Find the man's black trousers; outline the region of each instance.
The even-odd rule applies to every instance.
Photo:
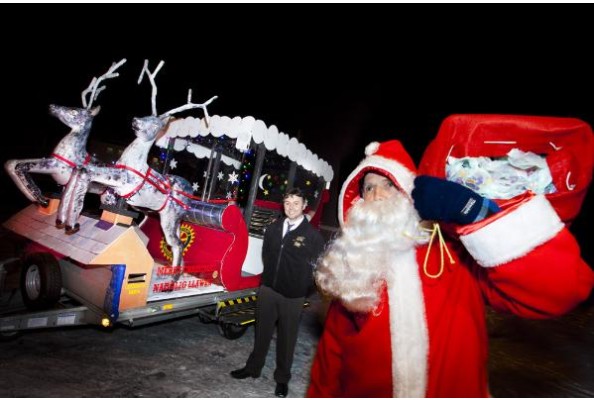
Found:
[[[250,355],[246,364],[246,369],[255,375],[259,375],[264,365],[275,327],[278,326],[276,348],[276,368],[274,374],[275,381],[279,383],[288,383],[291,377],[291,369],[299,327],[300,317],[303,310],[304,297],[296,298],[287,298],[266,286],[260,286],[256,310],[255,337],[254,349]]]

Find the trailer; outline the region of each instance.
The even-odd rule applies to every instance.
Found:
[[[192,221],[183,221],[179,235],[184,244],[183,267],[171,265],[171,250],[164,239],[157,216],[126,208],[121,201],[111,206],[102,206],[102,211],[87,211],[79,218],[79,230],[71,236],[56,228],[56,211],[61,200],[59,195],[53,196],[47,207],[32,204],[9,218],[3,225],[14,237],[25,242],[22,253],[0,262],[0,338],[11,339],[22,331],[83,325],[94,325],[109,329],[119,325],[133,327],[188,316],[196,316],[203,322],[217,324],[222,335],[230,340],[240,337],[255,320],[254,314],[260,277],[263,269],[261,258],[263,232],[282,212],[282,195],[288,187],[301,186],[308,197],[308,215],[314,225],[318,225],[333,174],[331,167],[295,139],[253,118],[213,116],[207,126],[204,120],[190,117],[173,122],[148,157],[152,168],[165,174],[172,170],[192,182],[200,202]]]

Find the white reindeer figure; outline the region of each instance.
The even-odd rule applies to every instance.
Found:
[[[127,61],[123,59],[116,63],[114,62],[106,73],[98,78],[94,77],[88,87],[81,93],[83,108],[65,107],[51,104],[49,107],[50,113],[72,129],[55,147],[50,157],[26,159],[13,159],[5,162],[5,169],[22,193],[31,201],[46,206],[50,203],[35,183],[29,174],[35,173],[52,175],[53,179],[60,185],[65,185],[69,180],[75,168],[89,164],[92,160],[86,150],[86,146],[93,119],[101,111],[99,106],[92,108],[93,103],[105,86],[99,87],[99,83],[103,80],[118,77],[117,69]],[[105,188],[98,185],[94,185],[88,189],[94,193],[101,193]],[[90,93],[88,105],[86,97]],[[61,221],[56,221],[59,226]]]
[[[86,191],[90,183],[98,183],[111,188],[130,205],[136,208],[158,212],[160,217],[160,222],[166,241],[172,248],[172,266],[182,266],[183,243],[179,237],[180,224],[182,219],[198,221],[203,225],[217,225],[217,217],[220,216],[221,206],[204,203],[196,200],[192,194],[192,188],[189,182],[181,177],[173,175],[163,175],[151,169],[147,162],[149,151],[160,133],[163,132],[172,114],[194,108],[202,108],[208,121],[207,105],[217,98],[216,96],[201,104],[191,103],[191,90],[189,91],[187,104],[157,116],[155,101],[157,89],[153,79],[163,65],[163,60],[152,74],[148,71],[148,61],[146,61],[138,82],[142,81],[143,75],[147,75],[152,85],[152,116],[133,119],[132,125],[136,138],[124,151],[114,167],[102,166],[88,166],[76,170],[64,193],[63,200],[59,207],[66,209],[66,228],[76,232],[78,228],[76,222],[82,208]],[[179,278],[181,272],[175,277]]]

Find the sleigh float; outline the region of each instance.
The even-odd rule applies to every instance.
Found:
[[[138,215],[117,205],[104,207],[100,215],[81,214],[77,234],[66,235],[54,225],[60,199],[51,199],[47,208],[32,204],[6,221],[4,227],[29,241],[24,256],[0,264],[0,277],[20,268],[19,287],[10,286],[11,279],[0,280],[0,293],[5,301],[0,312],[0,334],[8,338],[24,330],[94,324],[107,327],[119,324],[134,326],[195,314],[204,322],[218,322],[222,335],[232,339],[241,336],[253,320],[253,309],[262,270],[261,251],[264,228],[281,215],[282,194],[288,187],[298,186],[304,189],[310,205],[308,210],[314,224],[318,223],[333,174],[332,168],[295,139],[252,117],[214,116],[209,119],[189,117],[174,121],[151,149],[148,159],[151,168],[164,174],[173,170],[193,184],[193,216],[180,225],[180,238],[183,243],[184,271],[171,264],[172,254],[155,215]],[[19,289],[23,305],[14,294]]]

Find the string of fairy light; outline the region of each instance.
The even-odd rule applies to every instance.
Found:
[[[252,181],[256,157],[256,150],[249,147],[246,151],[241,152],[235,148],[235,140],[224,135],[217,138],[211,136],[191,138],[183,138],[208,148],[213,148],[217,151],[241,162],[239,168],[221,163],[218,175],[210,178],[217,181],[214,198],[225,198],[236,201],[240,204],[246,203]],[[182,176],[190,181],[195,192],[200,194],[208,166],[208,158],[198,160],[194,155],[184,151],[176,152],[171,145],[166,148],[158,148],[158,164],[154,168],[162,170],[168,167],[168,173]],[[265,161],[258,185],[257,198],[280,202],[284,193],[288,187],[288,173],[291,161],[272,152],[266,154]],[[313,174],[298,166],[293,186],[299,186],[305,193],[309,201],[315,201],[323,187],[323,180]]]

